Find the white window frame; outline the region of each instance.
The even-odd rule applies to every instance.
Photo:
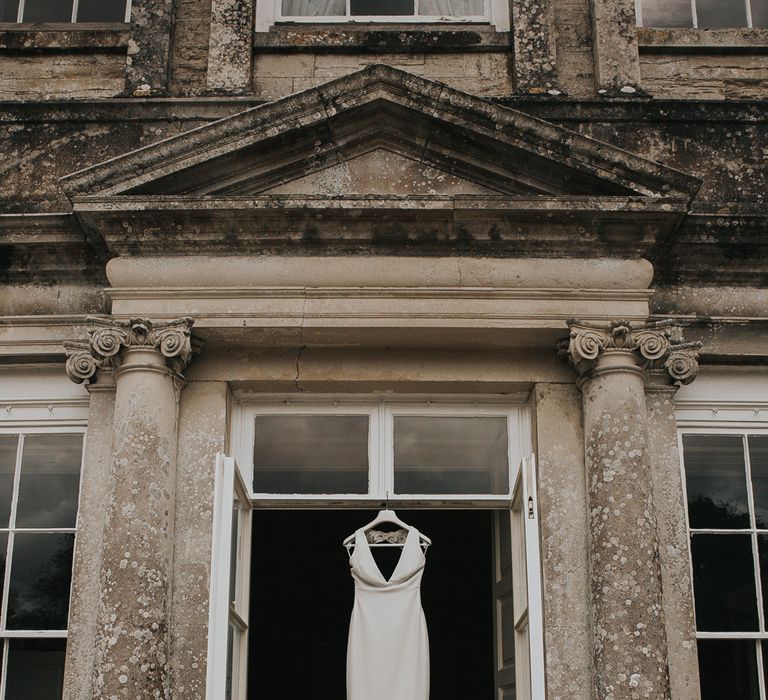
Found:
[[[336,395],[305,397],[243,397],[235,407],[232,442],[236,459],[218,455],[216,471],[208,668],[208,697],[221,697],[227,675],[226,638],[229,616],[227,599],[231,526],[224,514],[231,511],[232,486],[240,489],[238,498],[243,498],[253,481],[254,416],[282,414],[369,415],[369,493],[364,495],[336,494],[303,494],[282,495],[249,493],[252,508],[377,508],[386,503],[392,508],[465,508],[510,511],[510,524],[517,508],[519,519],[523,521],[523,547],[512,552],[515,577],[519,582],[522,570],[527,591],[525,616],[528,623],[525,630],[516,630],[516,637],[524,636],[528,642],[530,667],[528,700],[545,700],[542,587],[535,461],[531,453],[531,431],[529,411],[525,403],[512,398],[420,397],[367,397]],[[509,493],[501,495],[392,495],[393,461],[393,443],[381,436],[393,436],[393,420],[397,415],[444,416],[506,416],[508,423]],[[245,681],[246,666],[242,663],[239,678],[233,681],[233,700],[246,698]],[[238,568],[245,580],[250,580],[249,543],[238,547],[243,564]],[[245,589],[238,581],[238,591]]]
[[[19,4],[17,12],[17,16],[16,23],[22,23],[26,20],[23,19],[26,1],[27,0],[19,0]],[[79,0],[73,0],[72,15],[71,13],[70,23],[88,24],[89,23],[78,22],[77,18],[78,10]],[[130,20],[131,4],[132,0],[126,0],[124,22],[128,23]]]
[[[416,25],[428,23],[451,24],[489,24],[495,27],[497,31],[510,31],[509,0],[484,0],[485,13],[477,16],[457,16],[453,17],[435,16],[401,15],[350,16],[350,0],[346,0],[346,16],[310,16],[302,17],[282,15],[282,0],[267,0],[256,5],[255,31],[267,31],[275,24],[295,23],[300,24],[326,23],[343,24],[412,24]],[[418,9],[418,0],[414,0],[416,12]]]
[[[251,500],[240,470],[235,460],[220,453],[216,459],[214,486],[213,537],[209,616],[207,692],[206,697],[213,698],[221,697],[226,684],[229,667],[229,633],[232,629],[232,698],[245,698],[247,691],[247,664],[249,601],[245,583],[250,579]],[[236,572],[234,596],[230,596],[230,574],[233,568],[232,555],[232,533],[234,522],[234,511],[233,502],[239,504],[234,568]]]
[[[235,456],[249,489],[253,481],[254,418],[258,415],[286,415],[307,414],[330,415],[369,415],[369,491],[365,494],[330,493],[326,494],[283,494],[251,493],[253,507],[287,508],[306,507],[328,501],[355,508],[376,508],[387,501],[392,508],[418,505],[438,507],[462,507],[506,509],[511,499],[515,472],[522,459],[530,453],[530,420],[527,406],[518,401],[486,399],[469,401],[460,397],[454,399],[366,398],[343,396],[305,398],[272,398],[256,401],[244,401],[237,406],[235,417]],[[392,438],[394,417],[399,415],[418,416],[462,417],[493,416],[507,418],[508,438],[509,488],[506,493],[493,495],[419,494],[396,494],[394,490],[393,449]]]
[[[751,8],[751,0],[742,0],[745,4],[746,14],[746,19],[747,23],[744,25],[738,25],[732,28],[753,28],[753,22]],[[677,27],[677,29],[698,29],[698,17],[696,4],[697,0],[690,0],[691,5],[692,27]],[[644,27],[643,18],[643,10],[642,6],[643,0],[636,0],[635,4],[637,24],[640,27]],[[669,29],[675,29],[675,27],[659,27],[650,24],[648,28]]]
[[[696,383],[682,389],[676,402],[677,431],[686,524],[690,543],[692,534],[751,535],[759,631],[745,632],[722,632],[696,631],[696,639],[755,640],[756,660],[760,700],[768,700],[768,679],[764,672],[761,640],[768,640],[768,620],[764,613],[760,566],[757,544],[757,534],[768,535],[768,529],[756,528],[750,461],[746,439],[746,435],[768,435],[768,403],[760,395],[765,396],[763,389],[768,387],[768,378],[757,378],[757,373],[740,369],[731,373],[724,371],[703,372]],[[683,436],[691,434],[704,435],[743,435],[743,441],[750,523],[749,528],[690,528]],[[693,586],[693,562],[692,551],[689,560],[691,585]],[[694,594],[694,612],[696,603]]]
[[[15,528],[15,522],[24,438],[29,435],[48,434],[83,434],[83,448],[81,458],[78,500],[78,518],[80,494],[82,490],[82,461],[86,450],[85,439],[88,404],[87,400],[70,397],[47,399],[0,399],[0,435],[20,435],[17,447],[9,527],[0,527],[0,532],[9,534],[6,551],[12,551],[13,537],[19,532],[62,534],[75,534],[75,552],[77,545],[76,526],[65,528]],[[8,595],[13,561],[9,558],[2,583],[2,610],[0,616],[0,698],[5,698],[9,644],[6,640],[25,638],[30,639],[45,639],[68,638],[69,619],[65,630],[6,630]]]

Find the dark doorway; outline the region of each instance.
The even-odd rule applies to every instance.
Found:
[[[348,626],[355,592],[346,551],[341,544],[344,538],[376,516],[374,511],[329,510],[259,511],[253,513],[248,686],[249,696],[274,700],[295,700],[302,697],[317,700],[344,700],[346,696],[346,653]],[[491,511],[398,511],[398,515],[432,538],[422,585],[422,602],[429,632],[431,665],[431,700],[490,700],[493,696],[493,610],[492,587],[493,520]],[[400,548],[374,550],[381,572],[388,577],[396,563]]]

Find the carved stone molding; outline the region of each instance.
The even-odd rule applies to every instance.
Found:
[[[634,366],[641,370],[664,371],[672,382],[678,384],[689,384],[695,379],[698,369],[698,360],[701,343],[682,342],[682,329],[671,321],[654,322],[637,326],[626,320],[616,320],[607,325],[591,324],[569,319],[568,324],[570,331],[569,338],[560,342],[560,351],[568,356],[571,363],[584,378],[600,368],[600,361],[606,354],[623,352],[633,355]]]
[[[128,321],[89,317],[85,321],[90,324],[88,341],[63,343],[67,354],[66,369],[68,377],[76,383],[89,382],[98,370],[115,368],[119,366],[122,352],[127,349],[145,349],[159,351],[165,359],[168,367],[177,375],[181,375],[191,358],[193,348],[191,330],[194,321],[187,317],[165,322],[155,322],[142,318],[135,318]]]

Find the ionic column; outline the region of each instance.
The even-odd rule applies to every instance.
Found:
[[[169,698],[168,677],[170,587],[173,557],[173,519],[178,397],[184,381],[181,374],[191,357],[191,318],[158,324],[144,319],[117,321],[91,318],[88,347],[73,350],[66,366],[73,381],[87,381],[99,367],[112,365],[116,384],[109,496],[104,506],[106,510],[93,689],[93,698]]]
[[[658,535],[654,511],[645,392],[646,369],[663,367],[674,380],[688,383],[695,376],[696,358],[694,346],[673,342],[669,325],[654,324],[636,328],[622,320],[603,327],[571,322],[567,353],[578,372],[583,404],[590,535],[590,580],[593,630],[594,696],[602,700],[661,699],[670,697],[667,646],[664,621]]]

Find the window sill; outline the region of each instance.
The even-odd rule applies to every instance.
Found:
[[[90,23],[86,24],[54,23],[31,24],[27,23],[0,23],[0,52],[5,53],[81,51],[83,50],[120,51],[127,49],[129,34],[129,25],[125,23]]]
[[[638,40],[641,53],[768,53],[768,28],[690,29],[638,28]]]
[[[254,50],[297,52],[320,50],[330,52],[384,53],[441,52],[492,52],[508,50],[511,46],[511,32],[497,32],[493,25],[487,23],[421,24],[368,23],[356,25],[349,23],[341,24],[306,24],[297,22],[274,25],[268,32],[255,32]]]

